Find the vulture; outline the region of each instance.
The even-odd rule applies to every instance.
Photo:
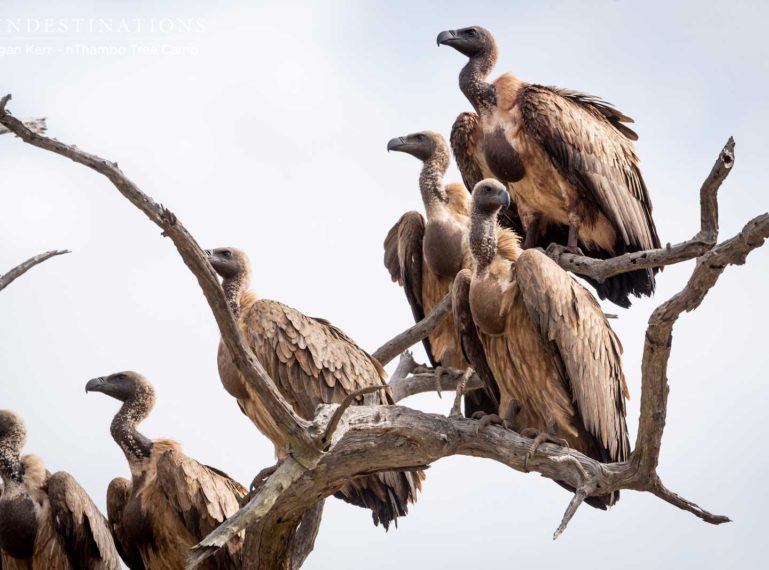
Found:
[[[499,210],[510,203],[507,188],[494,178],[478,183],[473,191],[469,245],[475,262],[474,269],[460,271],[455,289],[458,307],[469,308],[470,314],[458,317],[458,323],[469,318],[476,324],[476,338],[463,338],[463,343],[481,345],[487,362],[500,391],[500,415],[510,416],[509,410],[515,410],[512,420],[516,428],[525,435],[535,435],[530,454],[535,452],[540,442],[548,440],[567,445],[601,462],[626,461],[630,450],[625,415],[625,403],[628,393],[621,365],[622,347],[595,298],[570,275],[538,249],[521,250],[510,230],[504,230],[505,238],[500,239],[497,217]],[[589,498],[589,505],[604,509],[616,502],[619,493]]]
[[[437,44],[450,46],[470,59],[459,74],[460,89],[474,107],[475,113],[461,113],[452,130],[452,146],[466,185],[472,189],[482,178],[494,178],[507,185],[514,203],[513,211],[503,215],[502,223],[524,234],[524,249],[552,244],[556,251],[567,251],[602,258],[661,247],[652,215],[652,204],[640,170],[633,143],[638,137],[626,124],[633,120],[599,98],[572,90],[527,83],[508,73],[489,83],[486,79],[498,59],[494,37],[485,28],[474,27],[440,32]],[[654,293],[656,269],[642,269],[609,278],[603,283],[589,280],[601,297],[623,307],[630,307],[629,296],[648,296]]]
[[[183,568],[188,550],[238,510],[240,501],[246,494],[246,490],[222,471],[199,463],[185,454],[178,443],[165,439],[151,440],[136,430],[137,425],[148,416],[155,402],[155,393],[151,384],[139,373],[126,371],[92,379],[86,385],[86,392],[101,392],[124,403],[111,423],[111,435],[126,456],[131,472],[131,481],[118,477],[109,484],[107,499],[109,525],[121,555],[130,569],[167,570]],[[242,535],[232,540],[201,566],[208,569],[231,569],[240,567],[240,551],[243,539]]]
[[[415,321],[419,322],[449,293],[457,273],[472,262],[467,249],[467,234],[469,225],[470,201],[469,194],[462,184],[444,184],[443,180],[450,163],[449,150],[442,136],[433,132],[425,131],[391,139],[387,146],[388,150],[408,153],[422,161],[423,165],[419,179],[419,187],[426,214],[426,221],[420,213],[413,211],[405,213],[389,231],[384,241],[384,263],[393,281],[403,287]],[[438,379],[444,368],[451,367],[462,370],[468,367],[452,317],[448,316],[422,343]],[[465,396],[465,415],[470,416],[479,411],[490,413],[498,409],[498,394],[492,390],[468,392]]]
[[[0,499],[0,568],[7,570],[30,570],[34,569],[59,570],[120,570],[121,564],[107,522],[84,490],[70,474],[62,471],[50,475],[39,456],[20,454],[26,439],[26,429],[21,419],[12,412],[0,409],[0,468],[4,489]]]
[[[319,404],[341,403],[349,394],[366,387],[382,386],[383,390],[357,398],[357,404],[392,404],[385,380],[386,374],[380,363],[360,348],[343,332],[324,319],[310,317],[280,302],[259,298],[249,290],[251,270],[247,255],[241,249],[226,247],[207,251],[214,270],[222,277],[222,284],[229,305],[251,350],[270,375],[283,396],[300,416],[310,420]],[[425,474],[419,472],[386,472],[354,479],[336,492],[335,496],[353,505],[370,509],[375,525],[381,523],[387,530],[390,523],[407,514],[408,504],[414,502]],[[242,411],[273,444],[279,461],[288,455],[288,446],[267,409],[262,408],[258,395],[238,371],[224,343],[220,342],[218,353],[218,369],[223,386],[237,401]]]

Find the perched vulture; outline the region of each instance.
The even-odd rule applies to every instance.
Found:
[[[448,45],[470,58],[459,75],[460,88],[477,113],[463,113],[454,124],[451,139],[456,158],[466,184],[470,189],[483,178],[494,177],[508,186],[515,206],[508,216],[508,226],[515,230],[525,229],[524,249],[556,243],[561,249],[600,258],[661,247],[652,215],[652,204],[639,168],[639,161],[632,141],[637,140],[637,134],[624,124],[633,120],[599,98],[572,90],[530,84],[506,73],[491,84],[486,80],[497,60],[496,42],[488,30],[475,26],[439,33],[438,44]],[[591,282],[600,296],[624,307],[630,306],[629,295],[651,295],[655,288],[655,270],[642,269],[609,278],[603,283]]]
[[[464,267],[469,267],[471,262],[466,239],[469,226],[470,200],[467,190],[460,184],[444,184],[443,180],[450,161],[448,146],[442,136],[433,132],[425,131],[391,139],[386,149],[410,154],[424,162],[418,182],[426,214],[426,221],[417,211],[406,212],[387,234],[384,244],[384,262],[393,280],[403,287],[416,322],[422,320],[449,292],[456,274]],[[462,370],[468,367],[451,315],[441,323],[423,342],[429,360],[439,378],[443,368],[451,367]],[[481,391],[471,391],[465,397],[465,414],[470,416],[477,411],[494,412],[498,406],[498,395],[490,390],[488,394]]]
[[[121,372],[90,380],[86,385],[86,392],[101,392],[124,403],[111,423],[111,435],[125,455],[131,471],[131,481],[118,477],[109,484],[107,500],[109,523],[116,543],[125,562],[131,569],[168,570],[183,568],[188,551],[226,519],[237,511],[246,491],[241,485],[219,470],[199,463],[185,454],[178,443],[165,439],[151,440],[137,431],[136,426],[148,416],[155,402],[155,390],[143,376],[135,372]],[[213,557],[202,563],[202,569],[231,569],[240,567],[241,536],[232,540]]]
[[[26,429],[20,418],[10,411],[0,410],[0,469],[5,489],[0,498],[0,568],[7,570],[77,570],[81,569],[117,570],[122,567],[106,521],[85,491],[70,474],[61,471],[51,475],[46,469],[41,459],[33,455],[20,455],[26,439]]]
[[[326,320],[310,317],[279,302],[258,298],[250,289],[250,265],[247,255],[241,250],[234,248],[218,248],[208,252],[211,265],[223,279],[223,287],[230,307],[250,348],[274,381],[282,394],[300,416],[311,420],[318,404],[341,403],[347,395],[366,387],[385,385],[386,374],[380,363],[356,345],[346,334]],[[334,495],[353,505],[371,509],[375,525],[381,522],[387,530],[390,523],[407,514],[408,504],[414,502],[424,476],[423,472],[387,472],[356,479],[348,483]],[[256,393],[238,372],[224,343],[220,342],[218,354],[219,373],[224,388],[236,398],[241,409],[274,445],[279,461],[287,456],[288,448],[281,432],[274,423],[269,411],[263,408]],[[392,404],[390,397],[383,389],[372,394],[360,397],[357,403]]]
[[[624,404],[628,394],[621,366],[622,348],[599,305],[588,291],[547,256],[536,249],[521,251],[514,239],[500,240],[497,218],[498,211],[509,204],[510,198],[504,185],[492,178],[478,184],[473,191],[470,238],[470,247],[475,263],[469,286],[464,288],[465,302],[477,327],[478,338],[469,341],[482,344],[489,367],[500,389],[500,416],[514,404],[517,409],[513,424],[524,434],[537,433],[532,452],[542,440],[563,441],[583,454],[603,462],[624,461],[630,454]],[[618,500],[617,494],[590,498],[589,504],[602,509]],[[467,269],[457,276],[458,286],[469,277]]]

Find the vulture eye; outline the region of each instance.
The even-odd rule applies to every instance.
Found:
[[[466,33],[471,37],[476,37],[478,34],[476,30],[475,29],[471,29]]]
[[[222,252],[223,257],[228,258],[228,259],[232,257],[232,253],[231,252],[226,250]]]
[[[424,135],[420,134],[419,133],[416,137],[417,140],[421,142],[425,141],[426,137]]]
[[[125,374],[121,373],[115,376],[115,379],[119,380],[123,380],[127,379],[127,376]]]

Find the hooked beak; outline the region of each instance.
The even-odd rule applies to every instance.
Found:
[[[499,199],[505,209],[509,208],[511,203],[511,199],[508,191],[504,189],[500,189],[498,192]]]
[[[88,381],[85,387],[86,393],[91,392],[102,392],[104,387],[106,384],[106,377],[98,377]]]
[[[392,150],[397,151],[407,144],[404,137],[395,137],[388,142],[387,147],[388,152]]]
[[[447,30],[441,32],[437,37],[437,46],[444,45],[450,45],[450,43],[458,38],[455,30]]]

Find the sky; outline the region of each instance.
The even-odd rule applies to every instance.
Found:
[[[494,33],[501,53],[495,73],[512,72],[527,81],[577,89],[606,98],[636,120],[637,146],[662,242],[678,243],[696,234],[699,222],[698,190],[729,135],[736,138],[736,163],[720,194],[721,238],[731,237],[751,218],[769,210],[765,165],[769,150],[766,92],[769,87],[769,47],[765,29],[769,8],[764,2],[647,2],[601,1],[233,3],[193,2],[0,2],[0,92],[14,94],[9,108],[17,117],[48,117],[49,135],[115,161],[143,190],[171,209],[204,247],[237,246],[249,252],[254,267],[253,290],[334,322],[370,352],[413,322],[403,292],[391,282],[382,262],[384,235],[405,210],[421,210],[416,159],[384,150],[390,138],[429,128],[447,135],[457,114],[470,108],[456,85],[463,56],[434,42],[440,30],[480,24]],[[216,367],[217,328],[197,284],[168,240],[99,174],[5,135],[0,138],[0,273],[41,251],[65,247],[73,252],[36,267],[0,293],[0,407],[22,415],[30,432],[26,450],[41,456],[49,469],[72,472],[103,510],[109,480],[129,474],[125,459],[108,432],[117,401],[83,391],[87,379],[130,368],[145,374],[157,390],[157,407],[140,428],[149,438],[176,438],[193,458],[224,470],[245,484],[274,458],[272,446],[249,422],[220,384]],[[757,250],[743,267],[730,267],[696,313],[684,314],[676,326],[668,374],[671,391],[659,471],[668,488],[735,522],[714,527],[647,494],[627,492],[609,513],[582,507],[559,540],[551,539],[571,496],[550,481],[484,460],[456,457],[440,460],[429,470],[421,496],[397,530],[374,528],[368,512],[329,498],[316,547],[304,568],[472,568],[486,566],[600,568],[760,568],[766,564],[767,456],[767,346],[769,250]],[[661,272],[655,298],[636,301],[630,311],[604,306],[621,317],[611,323],[625,346],[624,366],[631,394],[627,421],[634,441],[640,400],[640,361],[646,323],[652,310],[683,287],[694,264],[690,262]],[[405,400],[403,405],[446,414],[452,399],[429,394]],[[446,180],[460,180],[453,165]]]

